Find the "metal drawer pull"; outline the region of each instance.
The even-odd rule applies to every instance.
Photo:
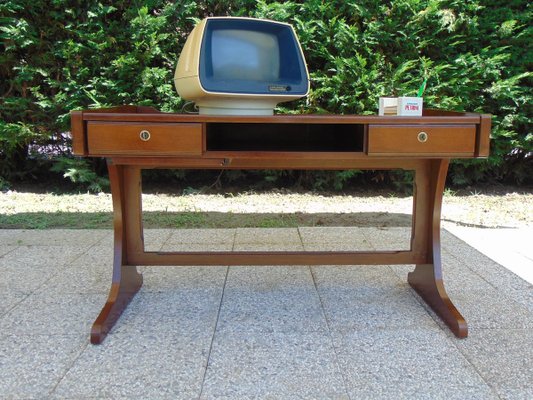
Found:
[[[150,139],[151,135],[149,131],[147,130],[141,130],[139,136],[142,141],[148,141]]]
[[[427,141],[428,139],[428,135],[427,133],[422,131],[423,132],[419,132],[417,138],[419,142],[423,143]]]

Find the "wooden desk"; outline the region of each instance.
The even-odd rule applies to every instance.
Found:
[[[414,264],[416,269],[408,275],[408,282],[459,338],[467,336],[467,324],[446,293],[442,281],[440,246],[440,211],[449,158],[484,158],[489,154],[490,115],[428,111],[421,117],[388,117],[344,115],[291,115],[231,117],[170,114],[144,107],[125,106],[103,110],[75,111],[71,113],[74,154],[87,157],[103,157],[107,158],[114,210],[114,262],[111,288],[107,302],[92,327],[91,343],[100,344],[142,284],[142,275],[137,272],[136,265],[285,265]],[[141,194],[141,170],[150,168],[239,169],[399,169],[415,171],[411,245],[409,250],[369,252],[350,251],[202,252],[145,252],[143,238]]]

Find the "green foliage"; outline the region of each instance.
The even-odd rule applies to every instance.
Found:
[[[89,165],[88,160],[65,157],[57,157],[55,164],[51,167],[51,171],[56,172],[63,172],[63,177],[68,178],[73,182],[77,183],[81,186],[86,187],[89,191],[97,193],[109,188],[109,179],[98,176]]]
[[[461,1],[457,0],[393,0],[382,2],[371,0],[333,0],[281,1],[259,0],[181,1],[159,0],[106,2],[70,0],[6,0],[0,3],[0,181],[5,188],[11,181],[34,177],[51,168],[96,191],[105,186],[93,164],[72,159],[68,134],[70,110],[129,104],[153,106],[163,111],[179,112],[184,104],[174,90],[172,78],[177,59],[186,38],[196,22],[207,15],[226,15],[260,17],[289,22],[295,27],[305,53],[312,81],[309,98],[281,106],[280,111],[295,113],[325,112],[375,114],[379,95],[414,95],[424,79],[429,80],[424,99],[425,107],[493,113],[491,157],[487,160],[454,161],[449,175],[455,184],[468,184],[490,179],[522,183],[532,176],[533,136],[530,131],[532,110],[532,50],[531,4],[524,0]],[[286,173],[269,171],[259,175],[268,182],[290,179],[314,188],[341,188],[362,177],[350,171],[340,173],[318,172]],[[402,186],[405,180],[402,174],[392,174],[388,177]],[[238,172],[223,175],[229,179],[236,179]]]

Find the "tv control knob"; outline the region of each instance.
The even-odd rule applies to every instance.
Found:
[[[149,131],[147,130],[141,130],[139,136],[142,141],[148,141],[150,139],[151,135]]]
[[[428,139],[428,135],[427,133],[422,131],[423,132],[419,132],[417,138],[419,142],[423,143],[427,141]]]

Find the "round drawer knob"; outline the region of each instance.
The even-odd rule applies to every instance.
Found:
[[[419,142],[423,143],[427,141],[428,139],[428,135],[427,133],[422,131],[423,132],[419,132],[417,138]]]
[[[148,141],[150,139],[151,135],[149,131],[147,130],[141,130],[139,136],[142,141]]]

